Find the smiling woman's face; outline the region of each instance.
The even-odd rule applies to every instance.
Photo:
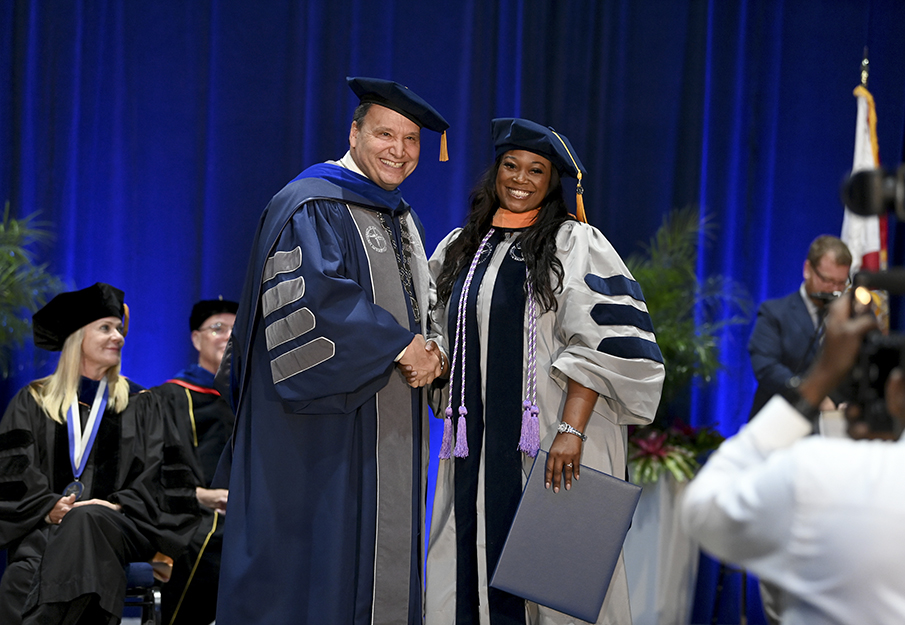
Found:
[[[85,332],[81,347],[81,374],[92,379],[100,379],[110,368],[120,364],[121,350],[124,344],[123,325],[119,318],[111,316],[99,319],[85,326]]]
[[[548,159],[532,152],[523,150],[510,150],[504,154],[497,172],[495,187],[502,207],[514,213],[523,213],[538,208],[542,203],[550,187],[552,164]]]

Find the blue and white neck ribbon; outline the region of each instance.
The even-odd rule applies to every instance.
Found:
[[[73,398],[69,409],[67,421],[69,440],[69,453],[74,478],[78,480],[83,472],[98,432],[99,426],[106,408],[108,397],[108,389],[106,377],[103,377],[100,382],[91,407],[88,419],[85,426],[85,432],[88,436],[83,435],[77,396]]]

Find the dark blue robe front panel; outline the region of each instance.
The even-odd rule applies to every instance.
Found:
[[[262,295],[251,318],[236,319],[249,335],[240,377],[239,406],[230,480],[229,518],[223,556],[218,622],[228,624],[277,623],[371,623],[375,579],[375,541],[378,513],[377,472],[378,408],[374,396],[399,374],[393,360],[420,330],[409,311],[409,327],[402,327],[390,312],[375,304],[374,282],[362,236],[346,205],[326,199],[308,201],[296,209],[279,232],[275,245],[255,250],[254,255],[272,258],[281,253],[276,269],[258,256],[252,262],[264,267]],[[410,622],[421,622],[420,548],[421,502],[421,401],[419,392],[411,392],[412,509],[411,538],[407,551],[410,582],[408,613]],[[406,215],[385,214],[389,230],[382,233],[399,241],[399,219]],[[275,383],[287,367],[273,365],[281,359],[300,370]],[[267,302],[268,293],[290,293],[277,306]],[[280,327],[295,327],[296,333],[280,334]]]
[[[467,348],[465,356],[468,457],[455,459],[455,494],[457,553],[457,623],[479,623],[479,581],[477,547],[480,519],[477,512],[480,469],[483,454],[485,500],[491,503],[483,516],[487,555],[486,578],[492,577],[522,494],[522,455],[518,448],[521,424],[523,339],[526,270],[518,243],[514,244],[502,262],[491,286],[490,319],[487,338],[486,371],[482,371],[478,316],[478,293],[484,281],[490,258],[501,242],[517,235],[518,231],[496,228],[476,268],[465,309]],[[488,588],[489,611],[492,625],[524,624],[525,600],[494,588]],[[466,270],[458,276],[447,308],[449,328],[456,328],[455,316],[461,297]],[[456,379],[451,382],[453,414],[457,414],[461,395],[461,382]],[[482,380],[486,381],[482,397]]]

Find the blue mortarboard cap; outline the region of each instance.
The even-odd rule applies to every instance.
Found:
[[[445,131],[449,128],[449,124],[438,111],[410,89],[396,82],[382,79],[363,77],[347,77],[347,82],[352,90],[362,103],[372,103],[380,105],[395,111],[422,127],[442,134],[441,139],[441,161],[447,160],[446,137]]]
[[[492,120],[492,132],[496,158],[510,150],[520,149],[539,154],[550,160],[562,175],[576,177],[585,170],[568,139],[551,128],[545,127],[529,120],[517,118],[498,118]]]
[[[347,77],[347,81],[350,87],[362,103],[371,102],[391,109],[403,115],[422,127],[441,133],[450,127],[448,122],[429,104],[419,96],[408,88],[393,81],[373,78],[359,77]]]
[[[519,118],[497,118],[492,120],[492,135],[496,158],[510,150],[526,150],[545,157],[555,166],[561,175],[567,175],[578,178],[576,204],[576,215],[582,221],[587,222],[582,201],[582,180],[584,168],[568,138],[549,127],[545,127],[532,121]]]
[[[108,284],[99,282],[82,290],[60,293],[32,316],[34,342],[37,347],[52,351],[61,351],[67,337],[87,324],[105,317],[125,318],[124,325],[128,324],[128,310],[124,303],[124,292]]]

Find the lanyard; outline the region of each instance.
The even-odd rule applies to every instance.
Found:
[[[68,417],[67,421],[69,438],[69,451],[73,475],[77,481],[85,469],[90,451],[93,446],[107,403],[108,391],[106,377],[103,377],[100,382],[91,407],[88,420],[85,427],[87,436],[83,435],[77,397],[74,397],[68,412]]]

